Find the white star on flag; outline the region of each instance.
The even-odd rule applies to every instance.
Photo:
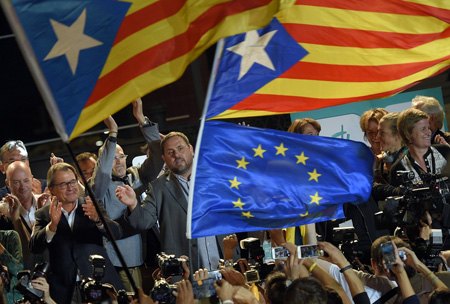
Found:
[[[86,20],[86,10],[85,8],[76,21],[71,26],[67,26],[52,19],[50,19],[51,24],[58,39],[54,46],[44,59],[44,61],[64,55],[65,55],[74,76],[77,68],[80,50],[86,49],[102,45],[103,43],[83,33]]]
[[[241,63],[239,76],[238,81],[250,70],[254,63],[258,63],[272,70],[276,70],[275,69],[272,62],[265,50],[265,48],[273,37],[277,30],[272,31],[267,33],[262,36],[259,36],[258,32],[255,30],[246,33],[245,40],[242,42],[231,47],[227,48],[227,50],[235,53],[243,57]]]

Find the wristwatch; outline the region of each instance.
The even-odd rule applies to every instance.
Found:
[[[144,123],[141,124],[142,127],[146,126],[151,124],[151,122],[147,116],[145,116],[145,120]]]

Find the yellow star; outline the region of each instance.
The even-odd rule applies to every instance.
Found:
[[[304,152],[302,152],[301,155],[295,155],[297,159],[297,163],[296,164],[302,163],[302,164],[306,165],[306,162],[305,162],[308,158],[309,160],[309,157],[305,157],[304,154]]]
[[[311,176],[310,177],[308,181],[315,180],[317,183],[318,181],[318,177],[319,177],[323,174],[318,174],[316,170],[315,168],[313,172],[309,172],[307,173]]]
[[[255,152],[254,157],[259,156],[262,158],[263,158],[263,153],[267,151],[265,149],[264,151],[261,147],[261,145],[259,145],[258,148],[253,148],[253,149]]]
[[[248,218],[253,217],[255,216],[251,215],[250,211],[246,212],[242,212],[242,216],[244,216]]]
[[[281,154],[284,156],[286,156],[285,153],[286,150],[287,152],[288,148],[285,148],[283,143],[281,143],[280,146],[275,146],[275,147],[277,151],[276,155]]]
[[[234,208],[238,207],[239,208],[242,210],[243,209],[242,206],[246,204],[241,202],[241,198],[237,198],[239,199],[235,202],[236,201],[231,202],[234,204]]]
[[[98,46],[104,43],[84,34],[84,30],[86,21],[86,10],[85,8],[77,19],[72,25],[68,26],[52,19],[50,21],[55,34],[58,40],[43,60],[46,61],[64,55],[68,62],[73,75],[75,75],[78,64],[80,51]]]
[[[303,217],[307,216],[309,214],[308,211],[304,214],[301,214],[300,212],[300,216]]]
[[[311,200],[310,204],[315,203],[320,206],[319,201],[323,198],[318,196],[318,192],[316,192],[315,195],[310,195],[311,199]]]
[[[245,168],[243,169],[247,170],[246,165],[250,163],[245,161],[245,157],[241,157],[243,158],[240,160],[236,160],[237,164],[238,162],[238,167],[236,168]]]
[[[230,188],[233,188],[234,187],[239,190],[239,187],[238,186],[243,183],[237,181],[237,177],[233,177],[235,178],[233,180],[229,180],[230,184],[231,182]]]

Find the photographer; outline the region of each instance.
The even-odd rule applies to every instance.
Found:
[[[13,230],[6,231],[0,230],[0,274],[4,289],[5,298],[7,303],[13,303],[23,296],[18,292],[13,290],[13,288],[18,281],[17,276],[18,272],[23,269],[23,260],[22,249],[19,234]]]
[[[398,120],[398,130],[403,140],[406,144],[408,148],[408,152],[403,155],[391,168],[390,177],[390,184],[394,186],[400,186],[403,182],[397,175],[397,171],[412,171],[414,175],[412,182],[416,184],[421,183],[428,187],[431,175],[440,174],[442,170],[447,163],[446,159],[450,156],[450,147],[446,145],[437,145],[431,146],[431,135],[432,133],[430,128],[429,117],[426,113],[416,109],[406,109],[400,113]]]

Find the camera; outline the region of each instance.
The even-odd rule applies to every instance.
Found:
[[[181,258],[176,258],[175,255],[169,255],[163,252],[162,252],[156,256],[156,261],[162,273],[165,277],[182,275],[186,272],[185,271],[182,266],[182,262],[186,262],[187,263],[185,259]]]
[[[334,227],[333,230],[333,240],[336,245],[341,251],[348,261],[350,261],[354,267],[354,268],[358,268],[356,263],[354,263],[356,258],[360,259],[364,257],[364,253],[358,249],[359,242],[355,237],[355,227]]]
[[[270,264],[264,263],[264,249],[262,248],[260,240],[258,238],[250,237],[240,241],[240,245],[241,249],[248,251],[248,256],[247,261],[248,259],[249,264],[252,264],[252,268],[256,270],[259,274],[261,280],[264,280],[269,273],[273,271],[275,264]],[[237,263],[233,263],[233,268],[238,271],[240,271],[240,267]]]
[[[18,281],[15,287],[15,289],[19,291],[24,296],[23,301],[29,301],[33,303],[40,300],[44,295],[43,291],[35,289],[31,284],[31,281],[37,278],[44,277],[46,280],[47,278],[49,268],[49,264],[45,262],[41,263],[35,265],[34,271],[32,273],[28,270],[19,271],[17,277],[18,277]]]
[[[151,296],[154,301],[158,301],[158,303],[163,304],[172,304],[176,303],[176,298],[172,293],[173,291],[177,291],[177,286],[173,284],[169,284],[165,279],[158,279],[160,280],[156,280],[153,288],[151,291]]]
[[[114,293],[114,288],[107,284],[102,284],[101,280],[102,280],[104,276],[105,264],[105,260],[103,256],[99,255],[90,255],[89,260],[92,265],[92,274],[93,278],[87,278],[82,280],[79,286],[82,302],[85,303],[89,302],[92,303],[101,303],[101,302],[109,299],[109,296],[106,291],[109,290]]]
[[[410,171],[398,171],[397,175],[406,182],[401,186],[406,189],[405,195],[401,196],[389,197],[386,200],[379,203],[380,211],[375,214],[375,225],[377,229],[390,229],[392,233],[393,228],[399,227],[406,228],[410,240],[413,242],[418,232],[418,228],[421,220],[426,222],[426,212],[428,212],[434,221],[439,222],[442,227],[450,228],[450,206],[447,202],[447,198],[450,197],[447,184],[442,179],[438,179],[436,175],[428,174],[423,178],[424,184],[429,186],[419,188],[414,186],[410,180]]]

